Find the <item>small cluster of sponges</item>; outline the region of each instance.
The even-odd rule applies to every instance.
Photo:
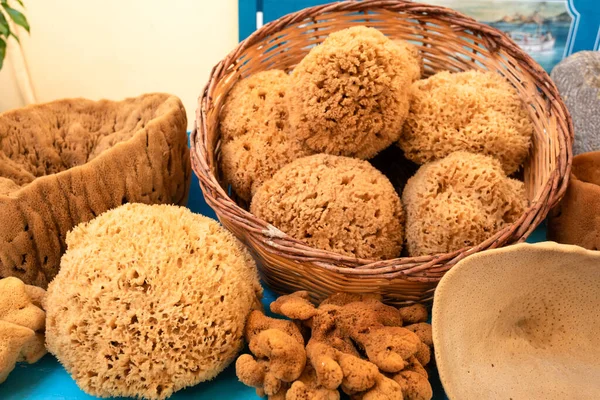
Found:
[[[530,120],[515,89],[503,78],[498,74],[473,70],[459,73],[440,72],[427,79],[415,82],[411,88],[411,101],[410,110],[399,141],[400,147],[404,150],[406,157],[419,164],[441,159],[455,151],[465,151],[489,155],[499,159],[505,172],[510,175],[519,169],[528,155],[533,128]]]
[[[294,238],[304,241],[313,247],[359,258],[379,259],[397,257],[400,253],[404,237],[403,232],[404,215],[400,200],[389,180],[366,161],[351,158],[322,154],[318,154],[299,159],[282,168],[268,181],[259,188],[252,201],[250,208],[253,214],[275,226]]]
[[[192,213],[183,207],[134,204],[128,204],[105,213],[88,223],[76,226],[67,236],[68,249],[62,259],[60,272],[47,288],[47,343],[49,351],[54,354],[83,390],[93,395],[105,397],[128,396],[156,399],[166,398],[179,389],[214,378],[231,362],[242,347],[244,324],[252,308],[256,306],[261,292],[255,265],[248,251],[232,235],[211,219]]]
[[[454,251],[462,248],[479,244],[507,225],[516,221],[524,211],[527,204],[523,182],[508,178],[504,172],[499,161],[489,156],[464,152],[456,152],[443,159],[423,165],[408,182],[403,192],[402,198],[406,213],[406,233],[408,253],[412,256],[428,255]]]
[[[177,97],[166,94],[154,93],[118,102],[103,100],[98,102],[82,99],[61,100],[45,104],[38,104],[0,114],[0,277],[14,276],[29,284],[45,287],[58,272],[61,256],[65,249],[65,236],[77,224],[90,220],[103,212],[127,202],[186,204],[191,172],[186,131],[186,115],[182,103]]]
[[[251,315],[246,326],[246,337],[252,354],[241,355],[236,362],[236,372],[239,379],[245,384],[256,388],[259,395],[268,395],[269,399],[302,400],[312,399],[331,400],[339,399],[341,391],[355,399],[386,399],[429,400],[433,395],[426,368],[431,359],[432,335],[431,325],[427,324],[428,313],[423,305],[415,305],[399,309],[385,305],[372,296],[341,293],[332,295],[316,307],[309,301],[308,292],[297,292],[279,298],[270,305],[271,311],[289,318],[293,321],[270,318],[255,310]]]
[[[45,292],[42,288],[26,285],[17,278],[10,277],[0,280],[0,384],[5,381],[17,362],[25,361],[31,363],[38,361],[46,352],[44,341],[45,314],[42,308]]]
[[[289,85],[289,76],[281,70],[270,70],[257,73],[235,84],[224,103],[221,113],[220,127],[222,136],[221,158],[220,163],[225,179],[242,199],[249,200],[261,184],[268,179],[280,168],[293,160],[310,153],[295,139],[288,136],[289,128],[286,95]]]
[[[421,76],[421,63],[418,52],[407,42],[393,41],[376,29],[358,26],[332,33],[322,44],[312,49],[295,68],[292,74],[288,98],[291,132],[313,151],[365,159],[371,158],[397,140],[409,108],[409,88],[411,83]]]

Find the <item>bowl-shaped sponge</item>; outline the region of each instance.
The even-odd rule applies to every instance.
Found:
[[[403,192],[402,199],[406,212],[406,233],[408,253],[412,256],[429,255],[449,252],[478,244],[521,216],[527,204],[523,182],[507,178],[498,160],[488,156],[463,152],[456,152],[443,159],[423,165],[407,183]]]
[[[160,205],[129,204],[105,213],[88,223],[76,226],[67,236],[68,249],[62,259],[60,272],[48,287],[46,333],[48,350],[55,355],[84,391],[97,396],[127,396],[161,399],[184,387],[214,378],[232,361],[242,346],[245,321],[253,307],[257,306],[261,291],[254,262],[245,247],[216,222],[180,207]]]
[[[259,188],[252,201],[250,208],[252,213],[270,223],[289,235],[314,247],[360,258],[375,259],[393,258],[400,254],[404,236],[403,228],[404,216],[399,198],[389,180],[366,161],[344,157],[322,154],[318,154],[299,159],[282,168],[268,181]]]
[[[466,151],[490,155],[500,160],[503,168],[508,175],[514,173],[523,163],[528,155],[533,129],[531,122],[515,89],[503,78],[498,74],[473,70],[459,73],[440,72],[427,79],[415,82],[411,88],[411,101],[410,110],[399,143],[408,158],[416,163],[421,164],[443,158],[455,151]]]
[[[292,133],[314,151],[366,159],[370,158],[397,140],[408,111],[408,95],[410,84],[421,75],[421,64],[418,53],[407,42],[393,41],[374,28],[357,26],[332,33],[322,44],[312,49],[292,72],[288,101]]]
[[[225,181],[230,184],[238,196],[245,200],[249,201],[260,185],[273,176],[275,172],[288,163],[311,153],[296,138],[289,135],[288,113],[285,98],[289,85],[289,76],[281,70],[267,70],[253,75],[236,83],[225,101],[220,117],[222,140],[220,163]]]
[[[476,253],[460,261],[444,275],[435,292],[432,317],[433,338],[437,368],[447,396],[451,399],[529,399],[562,400],[566,398],[579,399],[597,399],[600,392],[600,334],[600,297],[597,292],[600,285],[600,252],[585,250],[581,247],[546,242],[533,244],[524,243]]]
[[[178,97],[166,94],[154,93],[117,102],[103,100],[98,102],[82,99],[61,100],[45,104],[34,105],[0,114],[0,277],[15,276],[27,284],[45,287],[58,271],[61,256],[65,249],[65,235],[76,225],[127,202],[186,204],[191,173],[186,131],[186,113]]]

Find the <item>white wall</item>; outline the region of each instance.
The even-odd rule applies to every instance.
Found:
[[[168,92],[181,98],[188,113],[188,125],[192,126],[198,97],[207,80],[210,69],[236,45],[238,33],[237,0],[174,0],[170,1],[148,0],[25,0],[26,13],[31,26],[31,35],[22,32],[22,48],[36,100],[42,102],[65,97],[107,98],[116,100],[149,92]],[[20,95],[16,83],[15,70],[8,59],[0,75],[0,111],[24,105],[27,96]]]

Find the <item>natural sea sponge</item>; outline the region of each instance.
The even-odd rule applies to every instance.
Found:
[[[314,151],[366,159],[370,158],[397,140],[408,111],[408,94],[411,83],[421,75],[421,64],[418,52],[407,42],[393,41],[374,28],[358,26],[332,33],[322,44],[313,48],[293,70],[288,94],[289,116],[292,133]]]
[[[45,295],[45,291],[37,287],[25,285],[22,281],[13,277],[0,279],[0,384],[5,381],[17,362],[25,361],[31,363],[38,361],[46,352],[44,344],[45,313],[41,308],[41,304]]]
[[[149,94],[119,102],[103,101],[96,102],[82,99],[62,100],[28,107],[0,114],[0,227],[0,277],[15,276],[28,284],[45,287],[58,271],[60,258],[65,249],[65,235],[77,224],[91,219],[107,210],[128,202],[185,204],[191,175],[186,132],[186,115],[180,99],[166,94]]]
[[[273,131],[285,131],[288,117],[286,98],[289,85],[289,75],[282,70],[274,69],[256,73],[236,83],[229,92],[220,113],[220,130],[224,141],[228,142],[237,137],[266,130]]]
[[[546,242],[531,244],[522,243],[475,253],[461,260],[444,275],[435,291],[432,316],[433,336],[437,369],[448,399],[529,399],[562,400],[566,398],[581,399],[597,399],[600,392],[600,336],[598,332],[600,325],[600,252],[586,250],[578,246]]]
[[[404,215],[399,198],[391,184],[384,176],[366,161],[324,154],[318,154],[299,159],[282,168],[268,181],[259,188],[252,201],[250,209],[253,214],[280,229],[289,235],[319,249],[327,250],[354,257],[380,259],[397,257],[400,253],[404,237],[403,232]]]
[[[547,239],[558,243],[573,244],[591,250],[600,250],[600,151],[578,154],[573,158],[571,174],[566,192],[560,203],[551,211],[548,217],[548,226]]]
[[[235,138],[222,146],[220,160],[224,178],[242,199],[249,201],[258,188],[283,166],[296,159],[311,154],[299,141],[288,137],[281,132],[277,132],[267,129],[261,132],[251,133]]]
[[[412,256],[429,255],[454,251],[469,246],[477,245],[520,217],[527,206],[527,201],[523,182],[507,178],[498,160],[488,156],[463,152],[456,152],[443,159],[423,165],[408,182],[404,190],[402,198],[406,213],[406,233],[408,253]],[[423,321],[416,319],[410,323]]]
[[[255,264],[246,248],[215,221],[180,207],[161,205],[128,204],[105,213],[88,223],[79,225],[67,235],[68,248],[62,259],[60,272],[47,288],[47,349],[55,355],[84,391],[96,396],[127,396],[161,399],[184,387],[214,378],[232,361],[242,346],[246,319],[253,308],[257,306],[261,291]]]
[[[471,70],[466,72],[454,73],[442,71],[426,79],[415,82],[411,88],[411,101],[410,110],[399,143],[407,158],[419,164],[425,163],[443,158],[455,151],[465,151],[493,156],[499,159],[505,172],[509,175],[518,170],[528,156],[533,128],[531,122],[515,89],[502,77],[496,73]]]
[[[220,164],[225,180],[243,200],[249,201],[259,186],[271,177],[275,172],[288,163],[311,152],[296,139],[289,135],[288,113],[285,98],[289,84],[289,76],[281,70],[270,70],[257,73],[237,83],[232,89],[224,103],[220,118],[222,141]]]

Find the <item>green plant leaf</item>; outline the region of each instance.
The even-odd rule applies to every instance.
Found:
[[[0,38],[0,70],[2,69],[4,60],[6,53],[6,41],[5,43],[4,39]]]
[[[19,11],[14,9],[7,5],[8,4],[3,3],[2,5],[8,14],[14,22],[15,23],[20,26],[24,28],[27,32],[30,32],[30,27],[28,22],[25,16]]]
[[[3,13],[0,10],[0,36],[4,36],[8,38],[10,35],[10,28],[6,19]]]

